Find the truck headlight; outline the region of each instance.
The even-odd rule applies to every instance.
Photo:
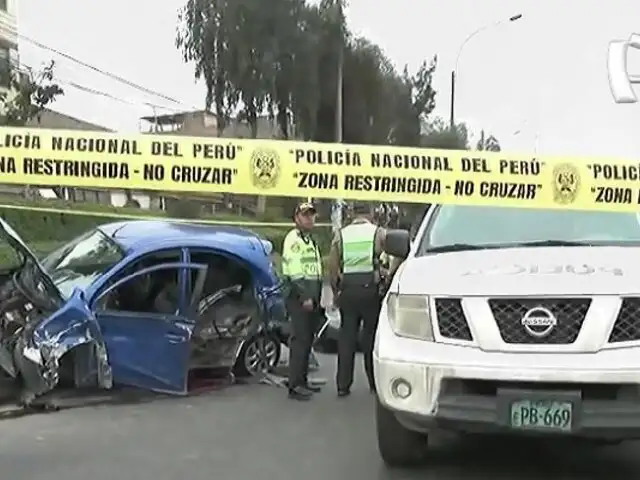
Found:
[[[434,341],[434,337],[429,305],[429,297],[422,295],[406,295],[394,293],[389,293],[387,301],[387,313],[390,325],[396,335],[404,337],[428,341]]]

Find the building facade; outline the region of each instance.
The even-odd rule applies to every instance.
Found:
[[[201,110],[170,114],[142,117],[140,121],[140,132],[145,133],[159,133],[190,136],[215,137],[219,135],[216,117],[213,113]],[[251,130],[248,122],[231,119],[221,136],[225,138],[251,138]],[[267,139],[278,138],[279,130],[275,121],[266,116],[258,117],[257,128],[257,139]],[[291,131],[294,126],[289,126]]]
[[[5,73],[0,76],[0,89],[7,91],[9,78],[8,73],[12,66],[18,65],[18,39],[17,16],[17,0],[0,0],[0,73]]]

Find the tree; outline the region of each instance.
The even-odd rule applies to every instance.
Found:
[[[377,45],[364,38],[354,38],[348,43],[345,53],[343,92],[344,101],[343,116],[343,129],[344,139],[349,143],[372,144],[386,143],[390,132],[391,123],[385,115],[386,111],[381,104],[380,99],[386,98],[385,85],[386,78],[380,73],[388,60]]]
[[[437,65],[437,57],[434,56],[431,61],[422,63],[416,74],[410,75],[407,65],[403,71],[397,91],[395,105],[395,113],[397,122],[391,143],[406,146],[416,146],[420,144],[421,126],[435,107],[435,90],[432,85],[433,78]]]
[[[20,127],[26,125],[29,120],[37,119],[40,113],[64,93],[61,87],[54,82],[54,62],[52,61],[39,70],[26,70],[22,73],[17,69],[11,69],[10,71],[0,72],[0,83],[8,88],[0,93],[0,125]]]
[[[229,47],[232,59],[229,66],[228,73],[234,100],[239,102],[240,110],[238,120],[243,120],[248,122],[251,132],[251,138],[256,138],[258,131],[258,119],[267,105],[267,99],[273,91],[276,70],[277,44],[278,8],[274,8],[276,4],[288,0],[278,0],[278,2],[257,2],[253,0],[227,0],[228,6],[227,16],[234,26],[231,30]]]
[[[267,114],[277,125],[281,139],[291,138],[290,126],[295,125],[295,137],[310,141],[331,142],[336,141],[338,101],[338,80],[342,77],[342,139],[344,143],[389,144],[416,146],[421,144],[421,127],[435,107],[435,92],[432,82],[437,63],[436,58],[424,62],[414,75],[406,68],[400,74],[377,45],[364,38],[354,37],[346,26],[341,0],[323,0],[316,2],[301,0],[272,0],[268,2],[257,2],[250,0],[188,0],[179,17],[179,28],[176,43],[186,61],[195,63],[195,78],[204,78],[207,90],[206,101],[208,107],[214,104],[220,126],[239,108],[238,118],[249,122],[252,137],[257,136],[257,117]]]
[[[307,140],[317,139],[318,115],[321,99],[321,85],[325,83],[321,77],[320,66],[320,53],[325,33],[325,20],[322,15],[319,6],[306,6],[303,1],[298,13],[294,35],[295,39],[291,45],[293,51],[290,65],[291,75],[283,74],[279,80],[279,87],[286,91],[290,94],[290,111],[291,119],[295,125],[297,136]]]
[[[477,143],[476,148],[479,151],[486,151],[499,152],[501,151],[501,147],[496,137],[492,135],[485,136],[485,131],[482,129],[480,138]]]
[[[294,92],[296,104],[306,104],[309,113],[313,118],[305,129],[310,135],[309,139],[321,142],[334,142],[336,138],[336,117],[337,89],[341,65],[343,82],[343,103],[345,98],[346,61],[348,46],[348,33],[344,16],[341,12],[343,0],[321,0],[317,6],[306,5],[308,18],[311,22],[312,27],[311,34],[315,44],[309,51],[314,58],[314,69],[311,74],[315,73],[316,78],[304,80],[306,85]],[[314,87],[316,91],[311,102],[302,97]],[[346,141],[344,124],[345,110],[343,110],[343,140]]]
[[[57,97],[64,94],[62,88],[54,82],[54,69],[55,63],[52,61],[38,70],[28,69],[21,71],[16,68],[11,68],[7,71],[0,72],[0,84],[5,87],[0,93],[0,126],[23,127],[31,120],[39,120],[40,113],[57,99]],[[65,187],[54,187],[53,190],[59,198],[64,198]],[[33,194],[33,190],[27,184],[24,188],[24,195],[30,198]]]
[[[233,92],[229,71],[233,59],[231,51],[232,35],[234,28],[229,12],[229,2],[225,0],[188,0],[186,4],[180,11],[178,17],[178,26],[176,38],[176,46],[182,53],[185,62],[194,64],[194,75],[197,80],[203,79],[206,87],[205,107],[208,111],[214,106],[216,118],[218,136],[222,136],[231,115],[237,104],[237,98]]]
[[[363,38],[354,38],[348,30],[342,10],[342,0],[323,0],[316,4],[302,0],[273,0],[269,2],[257,2],[250,0],[188,0],[179,17],[179,25],[176,43],[186,61],[195,63],[195,78],[204,78],[207,89],[206,102],[208,107],[214,104],[219,126],[223,126],[236,107],[240,107],[239,118],[249,122],[253,138],[257,133],[257,118],[265,113],[276,121],[282,138],[290,138],[289,125],[295,125],[297,136],[308,140],[331,142],[336,138],[337,91],[339,66],[343,65],[343,142],[360,143],[411,145],[419,145],[421,121],[434,109],[435,97],[432,81],[437,59],[423,63],[413,76],[406,70],[400,75],[378,46]]]
[[[465,150],[469,149],[469,132],[467,126],[462,123],[457,125],[455,129],[451,129],[449,125],[446,124],[442,118],[437,117],[423,123],[420,146],[427,148],[442,149],[448,149]]]

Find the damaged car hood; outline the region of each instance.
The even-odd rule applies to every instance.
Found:
[[[402,294],[415,294],[472,296],[598,295],[628,295],[640,293],[640,247],[590,247],[558,247],[512,248],[439,253],[407,259],[397,277],[397,287]]]

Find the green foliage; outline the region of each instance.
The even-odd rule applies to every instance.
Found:
[[[64,94],[63,90],[54,81],[54,63],[53,61],[38,71],[33,70],[22,73],[13,68],[8,71],[0,72],[0,84],[8,86],[8,91],[0,92],[0,125],[19,127],[24,126],[30,120],[36,118],[48,106],[55,101],[57,97]]]
[[[421,136],[421,146],[426,148],[443,149],[452,149],[465,150],[469,149],[469,132],[465,124],[458,124],[455,129],[451,129],[441,118],[437,117],[427,122],[423,123],[422,127],[423,133]]]
[[[336,113],[342,104],[342,138],[344,143],[375,144],[392,144],[406,146],[429,146],[435,148],[469,148],[469,133],[463,124],[452,130],[429,118],[435,107],[436,92],[432,84],[437,65],[437,57],[425,60],[413,74],[406,65],[402,71],[397,71],[379,46],[364,38],[354,36],[348,29],[345,21],[343,0],[273,0],[265,3],[248,0],[188,0],[180,13],[176,45],[181,50],[185,62],[193,62],[195,78],[205,80],[207,109],[214,105],[221,133],[231,114],[235,113],[250,124],[254,137],[256,117],[266,112],[276,121],[282,138],[289,139],[294,132],[298,138],[323,142],[333,142],[337,137]],[[486,146],[500,148],[496,139]],[[342,88],[342,99],[338,98],[340,84]],[[425,123],[432,128],[424,132]],[[296,132],[289,130],[293,124]]]
[[[167,215],[172,218],[195,219],[201,217],[202,206],[197,202],[186,199],[167,199]]]
[[[116,208],[93,205],[91,209],[97,216],[68,214],[63,211],[59,213],[41,212],[32,210],[0,209],[0,216],[12,225],[17,232],[31,245],[41,245],[40,250],[54,246],[72,239],[90,229],[94,228],[99,225],[118,221],[118,218],[106,218],[98,214],[103,213],[112,213],[141,215],[142,212],[138,209]],[[290,227],[276,227],[264,226],[249,229],[273,242],[275,251],[279,251]],[[328,251],[331,239],[331,232],[329,227],[319,227],[314,235],[324,253]],[[220,216],[198,217],[202,219],[214,219],[220,221],[243,221],[242,217],[226,216]],[[48,201],[45,205],[35,202],[25,203],[25,206],[45,206],[49,208],[55,208],[54,204],[62,204],[63,202]],[[8,204],[9,202],[0,198],[0,203]]]
[[[323,0],[318,3],[302,0],[274,0],[266,3],[247,0],[188,0],[180,13],[176,43],[185,61],[193,63],[196,79],[205,79],[207,108],[213,106],[220,120],[226,122],[231,114],[240,106],[239,118],[244,119],[253,127],[257,116],[265,112],[277,120],[282,138],[291,138],[290,125],[295,125],[296,135],[307,140],[335,141],[339,79],[342,74],[343,137],[344,143],[419,145],[420,121],[431,112],[436,104],[432,80],[436,65],[435,58],[422,64],[413,76],[407,70],[398,73],[379,47],[366,39],[354,37],[347,29],[341,0]]]
[[[501,152],[501,147],[496,137],[492,135],[485,136],[484,130],[480,133],[480,137],[476,145],[476,150],[481,151]]]
[[[341,133],[342,143],[353,144],[416,146],[451,149],[470,149],[468,129],[462,123],[452,130],[431,115],[436,105],[436,93],[433,83],[438,57],[428,57],[414,70],[406,66],[399,71],[378,45],[349,31],[344,15],[344,0],[274,0],[258,2],[251,0],[186,0],[179,15],[176,44],[185,61],[193,65],[196,79],[203,79],[206,86],[206,106],[214,110],[218,118],[218,135],[222,134],[232,115],[247,121],[255,138],[257,116],[267,114],[278,127],[277,136],[284,139],[292,138],[321,142],[335,142]],[[268,199],[268,210],[277,205],[285,214],[293,210],[289,199],[273,197]],[[330,200],[315,200],[321,212],[328,213]],[[270,220],[274,215],[268,211],[263,216]]]
[[[87,212],[96,212],[97,215],[104,214],[110,214],[115,216],[126,215],[162,217],[177,218],[167,212],[156,210],[151,211],[147,210],[142,210],[136,206],[128,207],[116,207],[108,205],[93,203],[82,203],[82,211]],[[9,205],[66,210],[78,210],[78,203],[71,202],[60,199],[48,199],[44,200],[38,199],[30,200],[18,199],[8,196],[0,196],[0,213],[3,211],[1,205]],[[216,213],[215,215],[209,214],[202,214],[198,218],[223,222],[227,221],[231,222],[246,221],[249,219],[226,213]],[[282,217],[268,219],[264,218],[250,219],[259,222],[276,222],[289,223],[291,218]]]
[[[430,63],[423,62],[416,74],[410,75],[407,67],[405,67],[398,86],[399,90],[394,107],[394,114],[397,122],[390,139],[393,144],[408,146],[415,146],[420,145],[421,127],[435,107],[435,97],[436,93],[432,85],[433,77],[437,64],[437,57],[433,57]]]

